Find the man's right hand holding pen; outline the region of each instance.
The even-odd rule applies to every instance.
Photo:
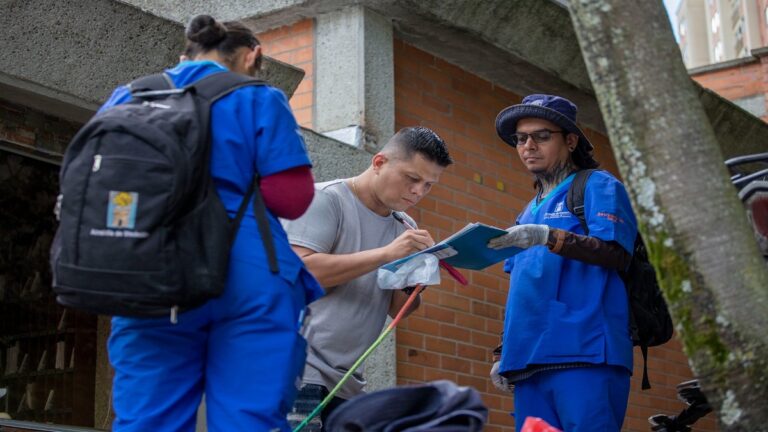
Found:
[[[402,258],[425,249],[434,245],[435,243],[428,231],[419,229],[408,229],[400,235],[388,245],[386,247],[389,257],[391,261]]]
[[[434,241],[426,230],[419,230],[414,227],[404,218],[396,212],[391,213],[394,218],[406,226],[407,230],[392,243],[393,244],[402,238],[407,234],[412,233],[419,236],[413,239],[418,243],[414,244],[418,249],[410,253],[413,253],[425,249],[434,245]],[[441,260],[438,262],[442,268],[448,272],[450,276],[454,278],[458,282],[463,285],[467,285],[468,281],[463,274],[460,273],[457,269]],[[424,238],[420,236],[425,234],[429,241],[429,244],[423,242]],[[424,233],[422,234],[416,234],[418,233]]]

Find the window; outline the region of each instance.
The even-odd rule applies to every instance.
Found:
[[[719,31],[720,19],[719,12],[715,12],[715,13],[711,20],[711,30],[713,34],[717,33]]]

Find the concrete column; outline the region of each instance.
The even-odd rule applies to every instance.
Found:
[[[390,19],[359,5],[352,5],[336,11],[318,15],[316,19],[316,71],[315,130],[351,145],[375,152],[383,146],[394,132],[394,80],[392,23]],[[367,392],[394,386],[396,382],[396,359],[395,338],[393,333],[365,363],[365,375],[368,381]]]
[[[397,362],[396,353],[396,328],[382,343],[366,362],[364,366],[367,383],[365,391],[369,393],[379,390],[394,387],[397,383],[397,373],[396,366]],[[392,322],[389,317],[385,326]]]
[[[394,83],[392,23],[390,19],[359,5],[355,5],[317,16],[316,37],[316,97],[314,117],[317,131],[347,143],[373,151],[381,147],[394,132]]]

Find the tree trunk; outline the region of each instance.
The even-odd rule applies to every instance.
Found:
[[[661,1],[591,0],[570,0],[571,15],[593,86],[602,111],[619,168],[626,184],[654,265],[694,373],[699,379],[725,430],[734,431],[768,430],[768,269],[758,249],[743,208],[731,183],[716,139],[684,66]]]

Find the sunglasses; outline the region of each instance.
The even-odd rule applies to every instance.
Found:
[[[567,134],[568,132],[563,130],[557,131],[545,129],[537,130],[530,133],[517,132],[512,135],[515,145],[524,145],[528,141],[529,137],[533,139],[536,144],[549,141],[551,138],[553,133],[560,133]]]

